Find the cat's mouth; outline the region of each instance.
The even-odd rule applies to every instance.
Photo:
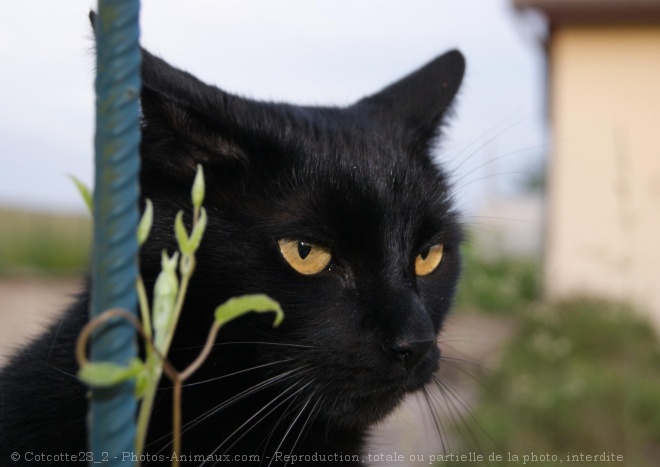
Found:
[[[391,386],[400,385],[404,394],[417,391],[431,381],[433,374],[439,369],[440,352],[439,347],[435,346],[427,352],[424,356],[418,359],[413,366],[407,367],[404,358],[402,367],[400,366],[392,372],[393,378]]]
[[[439,367],[440,351],[436,346],[420,359],[413,368],[406,368],[401,362],[391,361],[377,367],[366,365],[362,366],[358,363],[334,368],[325,368],[322,373],[314,375],[318,386],[324,388],[322,397],[333,402],[324,404],[326,417],[334,423],[350,426],[365,426],[379,421],[394,410],[406,395],[418,391],[428,384]]]

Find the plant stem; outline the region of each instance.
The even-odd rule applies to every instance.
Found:
[[[205,344],[203,349],[194,361],[184,370],[180,372],[179,377],[181,381],[185,380],[195,372],[204,362],[206,360],[212,349],[218,333],[220,327],[218,324],[214,323],[208,334],[207,340]]]
[[[135,449],[138,456],[143,454],[152,411],[155,399],[155,394],[162,372],[162,368],[158,365],[151,345],[145,345],[145,360],[150,377],[148,378],[145,389],[144,394],[139,410],[135,443]],[[142,276],[138,274],[136,285],[139,301],[142,322],[146,340],[152,341],[152,334],[151,313],[146,290]]]
[[[146,290],[141,274],[138,274],[136,282],[136,286],[137,290],[142,323],[143,323],[143,327],[146,338],[150,339],[151,341],[152,335],[151,314],[150,307]],[[149,347],[147,347],[147,351],[149,351]]]
[[[151,346],[147,346],[147,364],[149,371],[149,376],[139,411],[136,440],[136,452],[142,454],[144,449],[150,420],[155,400],[157,388],[162,375],[163,364],[167,364],[166,359],[183,306],[188,286],[194,267],[194,255],[190,255],[191,267],[182,275],[181,282],[174,308],[174,314],[171,327],[168,331],[163,347],[160,351],[162,359],[151,352]],[[174,401],[174,446],[178,443],[180,447],[180,429],[181,423],[180,400],[181,396],[179,387],[178,402]],[[175,386],[175,400],[176,396],[176,385],[180,375],[174,370],[175,376],[168,374]],[[175,448],[175,452],[181,451]],[[175,435],[178,430],[179,436]]]
[[[177,373],[175,378],[173,378],[173,426],[173,453],[178,454],[173,460],[173,467],[179,467],[178,457],[181,453],[181,429],[182,409],[181,405],[182,393],[182,383],[190,376],[204,363],[211,351],[219,330],[221,326],[215,322],[208,334],[206,342],[203,349],[193,363],[190,364],[184,371]]]
[[[183,306],[184,301],[190,279],[190,274],[183,274],[175,306],[171,328],[168,331],[164,345],[162,351],[166,356],[170,346],[173,339],[174,335]]]
[[[120,308],[113,308],[104,312],[90,320],[81,330],[77,340],[75,354],[79,367],[83,366],[89,362],[86,356],[86,349],[87,343],[93,330],[110,320],[116,318],[124,318],[134,326],[140,335],[144,338],[145,334],[141,322],[131,313],[127,310]]]
[[[177,454],[172,463],[173,467],[179,467],[179,462],[178,458],[181,454],[181,409],[182,381],[178,374],[173,383],[173,453]]]
[[[135,444],[136,453],[139,456],[143,454],[147,435],[155,398],[156,392],[162,373],[162,369],[160,365],[153,363],[156,358],[152,358],[147,361],[149,376],[147,381],[143,397],[140,406],[137,424],[137,430]]]

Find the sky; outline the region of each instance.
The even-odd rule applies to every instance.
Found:
[[[454,179],[461,208],[469,210],[495,196],[510,193],[538,164],[548,147],[545,131],[544,66],[539,23],[514,13],[509,0],[182,0],[143,0],[141,14],[141,42],[145,47],[175,65],[224,90],[252,98],[305,104],[346,105],[387,85],[450,49],[457,48],[467,57],[467,72],[437,157]],[[92,34],[86,14],[96,3],[88,0],[6,0],[0,2],[0,205],[42,210],[83,212],[85,208],[67,174],[73,174],[90,185],[93,178],[94,62]]]

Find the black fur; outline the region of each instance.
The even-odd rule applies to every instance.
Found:
[[[202,454],[260,454],[266,466],[277,451],[287,454],[359,454],[366,430],[391,412],[405,395],[426,385],[439,365],[438,347],[421,353],[419,362],[409,365],[401,344],[435,340],[451,303],[459,272],[460,228],[444,173],[431,160],[430,152],[464,73],[464,59],[458,51],[449,52],[380,92],[347,107],[305,107],[248,100],[222,92],[144,51],[142,104],[143,122],[141,195],[154,200],[155,228],[141,255],[141,269],[149,288],[158,273],[161,249],[174,250],[172,222],[179,208],[189,213],[189,192],[197,163],[205,165],[209,223],[170,358],[181,369],[195,358],[210,326],[213,308],[231,296],[265,292],[281,303],[286,317],[279,329],[271,328],[272,316],[245,315],[222,330],[214,353],[184,390],[184,424],[197,420],[183,435],[184,452]],[[72,345],[87,316],[88,292],[84,292],[60,322],[13,357],[0,376],[0,465],[16,465],[8,460],[11,452],[75,453],[85,450],[85,389],[77,380]],[[325,245],[333,251],[333,260],[326,271],[309,277],[295,272],[282,258],[276,241],[282,238],[299,238]],[[151,424],[149,453],[169,454],[170,390],[163,389]],[[443,263],[429,276],[415,277],[414,257],[434,243],[444,243]],[[225,407],[221,405],[239,394],[246,396]],[[348,460],[330,465],[354,465]]]

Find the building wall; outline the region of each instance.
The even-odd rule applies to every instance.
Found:
[[[660,331],[660,26],[575,26],[558,26],[553,32],[550,47],[550,93],[553,145],[549,176],[548,229],[546,237],[545,290],[552,297],[587,293],[632,301],[651,313],[656,326]]]

